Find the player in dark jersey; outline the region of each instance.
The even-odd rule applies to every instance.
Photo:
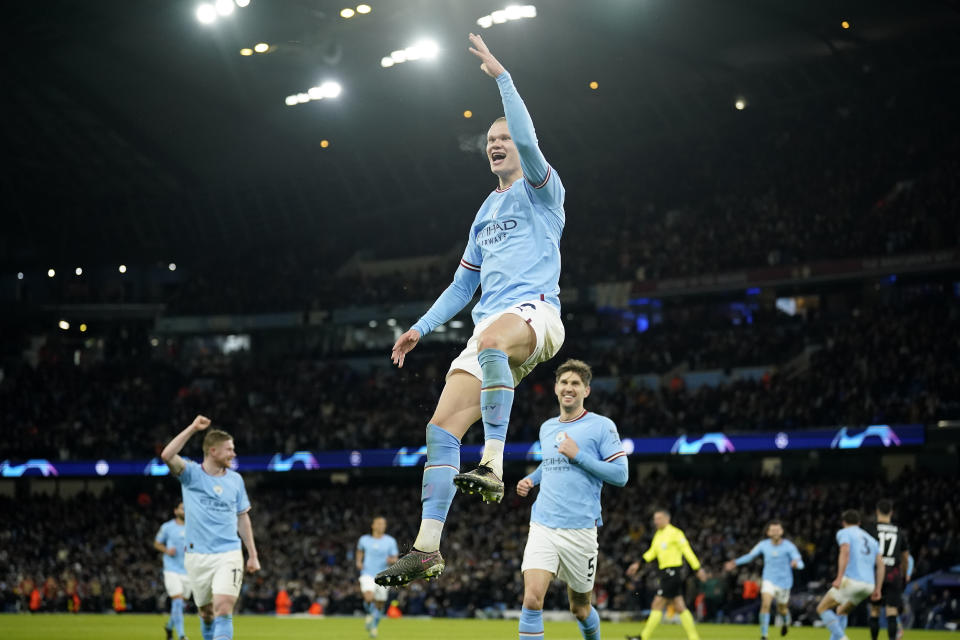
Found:
[[[869,624],[872,640],[877,640],[879,635],[879,619],[881,604],[886,606],[887,628],[890,640],[895,640],[897,636],[898,616],[903,608],[903,590],[908,577],[908,566],[909,548],[905,531],[891,522],[893,510],[891,500],[883,499],[876,504],[876,524],[866,530],[879,541],[879,547],[885,566],[885,577],[882,587],[880,600],[871,602]]]

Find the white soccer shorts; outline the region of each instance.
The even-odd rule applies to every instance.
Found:
[[[359,579],[360,588],[361,592],[373,592],[374,600],[380,602],[385,602],[388,597],[388,590],[386,587],[376,584],[373,576],[367,575],[361,575]]]
[[[827,594],[840,604],[844,604],[849,603],[855,606],[859,604],[864,600],[871,595],[874,589],[874,584],[855,580],[844,577],[839,588],[834,587],[829,590]]]
[[[761,593],[771,595],[776,603],[781,604],[788,604],[790,599],[790,589],[781,587],[769,580],[763,580],[762,583]]]
[[[557,529],[531,522],[528,538],[523,557],[521,571],[532,569],[541,569],[553,573],[576,593],[589,593],[593,590],[597,568],[598,550],[597,527],[582,529]]]
[[[189,599],[191,595],[190,581],[187,575],[169,571],[163,571],[165,589],[169,597],[181,596],[185,599]]]
[[[554,357],[564,342],[565,330],[558,310],[544,300],[536,299],[518,303],[498,313],[492,314],[476,325],[472,335],[469,339],[465,348],[451,364],[447,376],[456,370],[463,370],[482,380],[483,376],[478,359],[478,341],[480,334],[496,320],[506,314],[516,315],[524,319],[533,329],[536,336],[536,346],[527,360],[519,366],[511,368],[515,386],[535,368],[539,363],[547,361]]]
[[[212,602],[214,594],[221,595],[239,596],[244,574],[244,562],[241,550],[237,550],[215,554],[185,553],[185,564],[193,592],[194,601],[199,608]]]

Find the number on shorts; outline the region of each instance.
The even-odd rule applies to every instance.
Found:
[[[243,574],[242,569],[236,568],[232,569],[234,585],[239,587],[241,583]]]
[[[596,557],[592,557],[588,559],[588,571],[586,576],[588,579],[594,577],[596,567],[595,566]]]

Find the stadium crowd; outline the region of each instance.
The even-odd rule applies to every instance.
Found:
[[[722,573],[722,562],[747,550],[763,536],[765,522],[778,517],[806,559],[806,568],[798,574],[795,591],[822,591],[835,570],[836,546],[834,536],[842,509],[854,506],[871,515],[875,499],[891,495],[896,503],[895,520],[908,530],[917,578],[960,562],[959,515],[953,497],[957,478],[907,471],[892,483],[877,479],[825,477],[823,472],[803,478],[712,478],[633,477],[624,490],[605,489],[596,595],[600,610],[637,611],[646,608],[653,594],[654,572],[648,570],[635,581],[627,580],[623,570],[647,548],[653,530],[649,520],[654,505],[668,507],[712,577],[705,586],[688,577],[690,602],[704,588],[708,596],[705,615],[727,617],[756,599],[744,600],[743,582],[758,579],[759,563],[730,574]],[[179,498],[175,479],[141,489],[71,497],[34,496],[27,502],[0,497],[0,509],[9,516],[0,533],[0,602],[5,610],[31,610],[31,594],[35,586],[34,608],[39,611],[65,611],[72,605],[86,611],[113,608],[112,594],[121,587],[128,611],[155,611],[165,609],[160,555],[151,547],[154,534]],[[315,482],[272,487],[248,480],[254,526],[263,571],[246,579],[240,607],[247,612],[273,612],[280,587],[290,594],[294,612],[307,610],[316,601],[326,613],[351,614],[361,609],[353,557],[357,540],[375,515],[385,515],[389,531],[405,549],[414,535],[419,494],[416,476],[407,473],[406,482],[317,486]],[[452,616],[496,615],[499,610],[518,607],[522,592],[520,565],[531,501],[511,493],[500,507],[486,507],[459,496],[448,519],[444,547],[448,567],[441,581],[391,593],[404,613]],[[548,594],[546,608],[564,608],[564,592],[556,588]],[[922,616],[933,594],[925,591],[916,597],[914,616]],[[508,480],[515,484],[521,471],[515,469]]]

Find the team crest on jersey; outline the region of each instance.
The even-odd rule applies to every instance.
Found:
[[[556,434],[555,439],[555,444],[558,445],[566,439],[567,439],[567,435],[565,431],[561,431]]]
[[[223,489],[222,486],[218,485],[214,485],[213,489],[214,491],[217,495],[221,495],[223,493]]]

